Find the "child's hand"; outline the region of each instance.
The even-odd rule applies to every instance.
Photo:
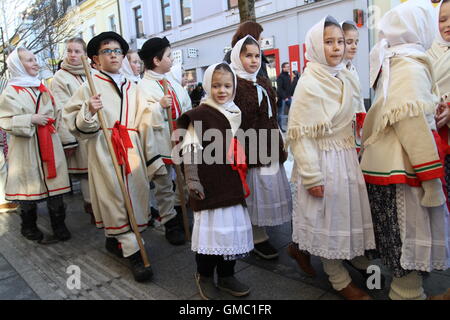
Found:
[[[34,114],[31,119],[32,124],[37,125],[43,126],[47,125],[49,117],[39,114]]]
[[[162,107],[162,108],[166,109],[171,107],[173,102],[172,101],[172,97],[170,95],[167,95],[163,96],[163,98],[161,98],[160,102],[159,102]]]
[[[204,200],[205,198],[205,196],[203,192],[199,190],[195,189],[189,189],[189,191],[190,197],[191,197],[196,200]],[[201,189],[203,189],[202,187]]]
[[[101,96],[101,94],[97,94],[96,96],[92,96],[89,100],[88,107],[89,105],[89,110],[93,116],[94,115],[99,111],[99,110],[103,108],[103,106],[100,98]]]
[[[308,189],[309,194],[313,196],[313,197],[322,198],[324,197],[324,186],[318,186],[316,187],[315,187]]]
[[[440,103],[437,109],[436,120],[436,124],[438,129],[442,128],[445,125],[450,121],[450,107],[446,104],[448,103]]]

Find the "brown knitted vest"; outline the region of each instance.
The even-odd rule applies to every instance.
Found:
[[[197,200],[190,198],[190,205],[193,210],[197,211],[227,207],[239,204],[246,206],[242,182],[237,171],[233,170],[230,164],[227,163],[226,158],[229,146],[229,142],[224,138],[221,152],[223,155],[222,164],[212,163],[214,164],[207,164],[203,163],[198,165],[198,175],[205,192],[205,200]],[[178,128],[187,129],[190,123],[197,121],[202,121],[202,137],[207,129],[216,129],[220,131],[225,138],[226,136],[226,131],[231,129],[229,122],[224,115],[215,109],[205,104],[201,104],[200,106],[185,113],[177,120],[177,124]],[[202,143],[203,151],[214,141],[204,141],[203,139]]]
[[[277,111],[276,96],[269,82],[265,78],[257,77],[257,83],[266,89],[271,101],[273,117],[269,118],[267,99],[264,97],[260,107],[258,104],[258,97],[257,90],[253,83],[242,78],[238,78],[238,82],[236,96],[234,100],[235,104],[239,107],[242,112],[242,116],[241,129],[245,131],[249,129],[255,129],[257,133],[257,143],[252,143],[247,138],[245,144],[245,148],[247,160],[256,159],[256,163],[248,164],[249,168],[267,166],[268,164],[262,163],[260,151],[260,141],[266,141],[267,152],[267,156],[273,157],[274,160],[284,164],[287,158],[287,154],[284,150],[284,146],[283,139],[280,131],[278,134],[278,140],[279,148],[276,150],[272,150],[271,143],[271,129],[279,130],[277,119]],[[262,137],[262,131],[265,131],[267,138]]]

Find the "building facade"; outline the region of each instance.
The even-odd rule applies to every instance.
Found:
[[[239,24],[239,13],[236,0],[153,0],[149,1],[141,0],[120,0],[120,10],[122,15],[123,35],[134,49],[139,49],[147,39],[155,36],[162,37],[166,36],[172,44],[175,60],[181,62],[187,73],[188,82],[192,84],[202,81],[204,71],[211,64],[222,61],[226,51],[231,49],[231,39]],[[355,63],[361,75],[361,79],[365,97],[369,98],[369,61],[368,57],[369,47],[369,29],[366,25],[368,5],[368,0],[324,0],[320,1],[302,0],[257,0],[255,6],[257,20],[264,28],[262,45],[265,53],[269,60],[269,74],[273,82],[279,73],[283,62],[290,62],[292,70],[303,70],[306,62],[304,56],[305,51],[304,44],[307,30],[325,16],[330,14],[341,20],[354,20],[355,10],[360,10],[365,18],[360,28],[360,52]]]

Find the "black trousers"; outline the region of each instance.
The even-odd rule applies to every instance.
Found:
[[[64,204],[63,197],[60,196],[56,197],[50,198],[46,200],[49,211],[51,211],[56,212],[60,210],[64,210]],[[29,212],[35,211],[37,208],[37,203],[35,202],[20,202],[20,207],[21,209],[25,214]]]
[[[215,255],[205,255],[196,253],[196,257],[197,267],[197,271],[201,276],[208,277],[213,277],[214,273],[214,270],[217,266],[217,272],[219,277],[229,277],[234,275],[234,268],[237,260],[224,260],[223,256]]]

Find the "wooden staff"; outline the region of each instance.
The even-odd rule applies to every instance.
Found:
[[[144,263],[145,268],[150,266],[150,265],[146,251],[142,241],[141,235],[138,228],[135,217],[130,198],[125,186],[122,176],[122,174],[114,149],[108,128],[105,121],[103,114],[103,110],[99,109],[97,113],[100,121],[101,128],[105,136],[107,142],[108,148],[114,167],[116,174],[124,200],[126,209],[130,222],[132,229],[136,236],[137,241],[140,249],[140,253]],[[82,61],[86,76],[89,84],[90,90],[93,96],[97,96],[97,92],[90,72],[90,67],[88,64],[86,56],[82,56]]]
[[[174,164],[176,172],[176,187],[180,201],[182,209],[183,217],[183,221],[185,236],[186,241],[190,241],[191,237],[187,212],[186,201],[184,193],[182,174],[180,166],[176,164]],[[173,126],[172,119],[171,108],[166,108],[167,117],[169,125],[170,132],[170,136],[172,137],[173,131]],[[163,82],[164,95],[168,95],[168,84],[166,79],[164,79]],[[175,148],[176,142],[171,139],[172,148]]]

